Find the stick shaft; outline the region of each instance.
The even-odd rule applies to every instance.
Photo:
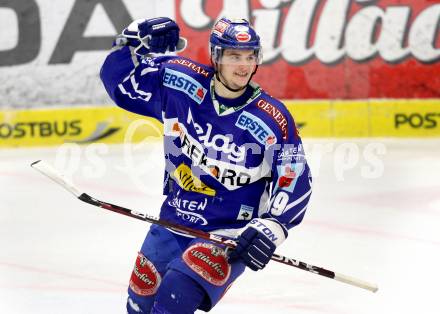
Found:
[[[66,189],[74,195],[80,200],[89,204],[127,216],[140,220],[159,225],[177,232],[204,239],[233,248],[237,245],[235,241],[224,237],[200,230],[180,225],[151,216],[117,205],[96,199],[85,193],[79,191],[71,182],[52,167],[43,161],[39,160],[31,164],[32,167]],[[354,286],[374,292],[378,290],[376,285],[348,276],[333,272],[324,268],[311,265],[295,259],[275,254],[270,258],[277,262],[294,267],[319,275],[345,283]]]

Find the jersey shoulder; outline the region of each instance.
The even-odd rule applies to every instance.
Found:
[[[263,90],[261,90],[261,94],[255,99],[254,104],[254,112],[256,112],[261,119],[272,125],[278,135],[277,137],[283,140],[287,140],[292,136],[298,136],[298,134],[294,120],[290,112],[285,105],[279,100],[273,97]]]
[[[274,112],[279,112],[283,114],[287,118],[293,119],[292,115],[286,106],[283,102],[276,98],[275,98],[262,89],[261,92],[260,96],[257,100],[257,107],[260,109],[264,109],[266,110],[263,110],[270,114],[271,110]]]
[[[181,72],[199,81],[210,80],[213,75],[214,71],[212,67],[205,65],[183,57],[176,57],[172,58],[168,58],[162,62],[162,69],[169,69],[175,71]]]

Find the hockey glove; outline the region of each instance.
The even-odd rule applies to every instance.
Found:
[[[164,18],[144,19],[139,19],[134,21],[116,38],[115,43],[116,46],[130,46],[135,48],[134,52],[137,54],[142,56],[151,53],[179,52],[184,50],[187,45],[187,40],[183,38],[179,38],[179,27],[173,20],[163,17]]]
[[[153,53],[164,53],[167,51],[176,51],[176,47],[179,40],[179,33],[180,29],[176,22],[169,18],[165,17],[160,17],[158,18],[148,19],[138,25],[139,33],[139,37],[144,47],[148,49]]]
[[[287,232],[279,223],[272,220],[258,218],[250,221],[237,238],[237,247],[230,253],[229,258],[230,263],[241,259],[249,268],[255,271],[263,269],[269,261],[275,250],[287,237]]]

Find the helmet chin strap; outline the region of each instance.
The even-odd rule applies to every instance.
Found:
[[[215,75],[217,80],[227,89],[232,92],[237,92],[241,91],[246,88],[249,84],[252,78],[256,72],[258,68],[258,65],[256,65],[256,67],[254,71],[251,75],[248,81],[245,86],[242,87],[237,89],[234,89],[227,85],[227,83],[222,81],[221,76],[222,76],[219,70],[219,66],[218,63],[215,63]]]

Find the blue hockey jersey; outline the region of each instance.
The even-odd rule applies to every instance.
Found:
[[[206,231],[229,234],[221,231],[236,230],[247,224],[252,218],[261,217],[278,221],[286,230],[300,223],[304,216],[311,193],[311,176],[304,154],[303,146],[292,117],[284,105],[266,93],[257,84],[251,83],[252,90],[248,99],[228,107],[218,101],[214,92],[213,68],[177,56],[163,56],[154,58],[140,57],[132,53],[131,48],[122,46],[111,51],[101,68],[101,78],[108,93],[117,105],[129,111],[158,119],[164,125],[164,149],[166,165],[164,183],[165,200],[161,208],[160,218],[179,224]]]

